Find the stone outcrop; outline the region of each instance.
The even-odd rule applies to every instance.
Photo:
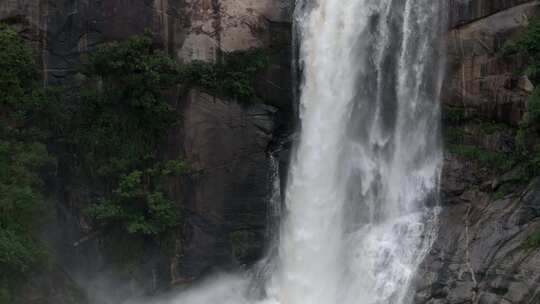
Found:
[[[271,176],[270,155],[277,138],[287,131],[292,117],[292,93],[290,77],[290,16],[291,10],[290,1],[285,0],[244,2],[227,0],[223,1],[194,1],[184,7],[184,14],[190,21],[182,27],[183,45],[174,48],[176,57],[182,61],[201,60],[214,61],[224,53],[256,48],[274,49],[270,66],[258,76],[256,82],[257,95],[264,97],[265,104],[240,104],[211,96],[197,89],[192,90],[180,100],[184,125],[177,142],[181,143],[179,152],[199,173],[190,180],[184,203],[188,214],[183,233],[185,244],[182,249],[173,276],[173,281],[186,282],[218,267],[237,265],[248,265],[261,257],[266,242],[267,214],[271,194],[270,181]]]
[[[540,301],[540,249],[526,246],[526,240],[531,234],[540,231],[540,180],[535,180],[525,187],[517,185],[510,193],[497,198],[492,189],[494,185],[500,187],[485,170],[473,163],[448,155],[445,161],[445,173],[443,179],[443,202],[440,217],[439,235],[421,269],[415,302],[419,304],[456,304],[460,303],[481,304],[507,304],[536,303]]]
[[[270,164],[268,158],[270,144],[276,124],[274,118],[278,108],[261,104],[245,105],[223,100],[193,89],[183,100],[183,122],[185,131],[181,140],[186,159],[197,173],[191,179],[185,204],[187,212],[184,235],[184,245],[177,276],[182,277],[197,277],[203,272],[225,263],[249,263],[261,257],[266,238],[267,205],[270,197]]]
[[[540,302],[540,249],[527,246],[527,238],[540,230],[539,203],[540,185],[538,180],[523,182],[516,170],[504,171],[498,170],[488,164],[466,158],[447,149],[445,157],[441,188],[442,192],[439,234],[419,273],[414,304],[527,304]],[[486,153],[495,153],[502,156],[502,162],[507,161],[515,147],[515,131],[526,112],[526,100],[534,88],[524,73],[527,64],[526,59],[517,55],[507,56],[502,53],[503,46],[522,32],[530,17],[537,14],[540,4],[536,1],[456,1],[450,1],[450,20],[451,28],[448,35],[448,69],[442,97],[445,120],[446,137],[459,135],[459,143]]]
[[[534,0],[501,10],[507,6],[502,6],[497,9],[482,6],[483,1],[467,1],[485,9],[483,9],[494,13],[484,15],[480,14],[467,23],[458,25],[451,29],[448,35],[448,74],[443,96],[443,103],[447,105],[465,108],[469,115],[478,115],[485,119],[498,121],[517,126],[526,109],[526,100],[532,89],[529,80],[522,74],[526,67],[526,58],[516,55],[510,57],[501,55],[504,44],[513,38],[527,23],[528,17],[533,16],[540,5]]]
[[[177,29],[176,34],[181,33],[181,39],[173,48],[178,58],[185,60],[191,60],[195,59],[213,61],[219,56],[220,52],[229,52],[253,48],[270,46],[276,38],[273,28],[282,24],[290,24],[291,0],[280,0],[266,1],[262,0],[248,1],[222,0],[218,1],[212,0],[203,0],[201,1],[185,1],[180,19],[187,20],[182,27]],[[170,34],[166,32],[163,37],[170,42]],[[162,18],[171,18],[161,14]],[[164,0],[159,0],[159,2],[167,2]],[[164,26],[160,28],[165,30]]]
[[[153,33],[157,43],[161,44],[169,53],[181,61],[200,60],[213,61],[222,53],[275,45],[276,40],[283,40],[282,36],[276,36],[276,29],[283,27],[288,28],[290,23],[291,0],[258,0],[250,1],[218,0],[197,0],[193,1],[151,0],[123,1],[117,0],[95,1],[79,0],[75,1],[61,0],[6,0],[0,3],[0,20],[17,26],[25,36],[35,43],[42,65],[45,78],[51,81],[64,78],[74,72],[81,53],[87,52],[98,44],[109,41],[122,40],[132,35],[142,34],[147,30]]]
[[[530,0],[448,0],[449,10],[450,28],[455,28],[465,24],[469,24],[475,21],[505,10],[510,9],[524,3],[535,2]]]

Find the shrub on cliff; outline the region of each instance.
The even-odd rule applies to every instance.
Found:
[[[169,57],[154,47],[149,37],[142,36],[101,46],[84,59],[82,71],[87,79],[72,115],[65,137],[65,150],[74,152],[75,158],[66,155],[72,164],[70,175],[80,177],[79,184],[75,183],[71,187],[85,189],[90,185],[95,198],[87,202],[86,214],[93,220],[96,230],[102,231],[105,246],[111,257],[124,266],[139,264],[144,247],[160,246],[180,223],[180,208],[173,200],[167,190],[172,174],[164,174],[165,167],[178,163],[176,176],[187,173],[187,166],[180,160],[165,160],[164,151],[167,135],[177,121],[175,109],[165,100],[162,92],[180,82],[179,66]]]
[[[521,166],[525,179],[528,180],[540,175],[540,148],[537,144],[537,138],[540,131],[540,32],[540,17],[536,17],[531,19],[527,27],[517,40],[504,46],[506,54],[517,53],[525,55],[528,61],[528,65],[525,72],[535,87],[536,87],[527,102],[527,113],[518,130],[516,136],[516,153],[522,164]],[[540,247],[540,233],[536,232],[529,236],[525,243],[527,247]]]
[[[253,49],[247,51],[224,54],[222,60],[215,64],[201,61],[195,61],[183,67],[184,74],[183,79],[188,81],[192,85],[198,86],[212,94],[245,103],[253,103],[261,99],[256,95],[255,82],[258,72],[267,67],[270,61],[268,51],[261,49]]]
[[[49,95],[44,89],[40,88],[31,50],[12,28],[0,24],[0,193],[0,304],[15,303],[14,293],[27,276],[38,267],[42,267],[46,259],[46,249],[35,235],[46,215],[46,208],[42,177],[46,165],[52,162],[43,141],[45,134],[36,127],[42,109],[49,103]]]
[[[536,17],[529,20],[529,23],[523,34],[520,35],[517,39],[506,44],[503,48],[503,52],[506,54],[520,53],[526,55],[529,62],[526,73],[535,85],[540,83],[540,18]]]
[[[95,220],[96,228],[109,232],[104,234],[108,244],[120,243],[119,239],[127,239],[137,243],[161,243],[179,223],[180,215],[178,206],[168,197],[167,184],[172,176],[184,174],[188,167],[180,160],[164,160],[162,148],[169,131],[175,122],[175,111],[163,97],[162,90],[177,84],[179,75],[177,63],[153,47],[148,37],[134,37],[124,42],[110,44],[99,48],[87,57],[82,67],[87,79],[82,85],[81,94],[70,98],[59,98],[58,90],[41,87],[31,50],[12,28],[0,24],[0,179],[0,303],[14,303],[12,292],[34,270],[40,270],[47,251],[35,235],[47,212],[43,175],[51,160],[47,146],[52,147],[62,166],[59,170],[66,181],[61,186],[76,192],[83,188],[93,194],[88,201],[88,214]],[[117,247],[115,251],[129,252],[129,246]]]
[[[530,140],[537,137],[540,130],[540,90],[538,87],[540,84],[540,16],[529,19],[529,23],[524,32],[515,40],[508,43],[504,46],[503,50],[506,55],[515,54],[521,54],[527,58],[528,64],[525,73],[536,88],[527,101],[527,112],[521,124],[516,136],[516,156],[521,160],[525,177],[527,180],[540,174],[540,147],[534,147],[535,140]]]
[[[106,44],[82,58],[80,91],[74,91],[60,98],[61,88],[43,88],[36,71],[32,51],[13,29],[0,24],[0,143],[0,304],[14,302],[8,292],[45,259],[46,251],[35,235],[46,212],[43,174],[53,158],[59,158],[55,174],[61,175],[62,181],[59,185],[66,192],[81,195],[85,210],[106,247],[119,263],[138,264],[145,248],[166,246],[180,224],[181,208],[174,202],[169,190],[177,177],[190,172],[183,160],[165,158],[165,148],[168,133],[177,123],[177,111],[165,100],[163,92],[176,85],[198,86],[214,94],[239,101],[256,101],[254,82],[256,74],[269,63],[266,53],[260,50],[225,55],[223,60],[216,64],[196,62],[181,66],[153,45],[148,36],[133,37],[125,41]]]

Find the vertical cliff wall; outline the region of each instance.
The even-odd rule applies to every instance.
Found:
[[[421,273],[415,303],[444,304],[471,303],[490,304],[501,303],[510,304],[540,303],[540,249],[526,246],[527,238],[540,229],[540,188],[537,180],[520,180],[518,170],[506,166],[516,148],[516,134],[518,126],[527,110],[527,99],[534,88],[524,73],[528,59],[518,55],[505,55],[502,50],[504,45],[522,32],[530,17],[538,14],[538,1],[456,1],[450,1],[451,27],[448,36],[448,69],[442,95],[446,152],[442,184],[442,194],[439,236],[425,262]]]
[[[269,159],[272,148],[283,130],[287,130],[292,116],[290,69],[290,56],[291,0],[261,0],[245,1],[223,0],[154,0],[123,1],[119,0],[90,1],[86,0],[7,0],[0,2],[0,21],[13,25],[34,46],[45,84],[62,84],[75,88],[81,76],[77,71],[81,56],[103,43],[120,40],[150,31],[156,44],[164,49],[178,61],[186,63],[196,59],[215,63],[228,53],[258,48],[267,50],[270,55],[270,64],[256,76],[256,94],[264,100],[242,103],[212,96],[200,88],[180,88],[166,93],[170,102],[179,108],[180,125],[171,132],[167,153],[170,158],[184,158],[198,174],[175,182],[171,187],[184,213],[184,225],[179,229],[175,256],[166,261],[156,260],[142,266],[147,275],[144,281],[116,288],[121,296],[134,292],[133,286],[142,285],[146,291],[187,282],[213,270],[250,264],[261,257],[265,244],[271,170]],[[83,282],[92,281],[91,292],[105,288],[104,284],[117,285],[102,278],[109,277],[107,257],[101,253],[98,236],[88,235],[92,230],[81,212],[81,202],[86,193],[73,193],[63,187],[61,178],[57,184],[56,217],[47,234],[54,246],[61,267],[69,277]],[[40,291],[49,277],[33,284],[32,298],[55,299],[55,304],[65,301],[53,287],[47,292]]]

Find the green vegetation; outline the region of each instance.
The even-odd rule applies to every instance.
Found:
[[[505,171],[510,169],[514,163],[514,161],[511,156],[506,155],[502,153],[498,153],[485,150],[475,146],[459,145],[452,145],[448,147],[450,152],[451,153],[470,160],[477,161],[480,165],[494,169],[498,171]]]
[[[536,87],[532,94],[529,98],[527,104],[527,114],[521,124],[519,129],[516,134],[517,156],[522,163],[524,175],[528,180],[540,174],[540,147],[536,146],[528,139],[537,137],[540,132],[540,91],[539,87],[540,83],[540,18],[532,18],[524,33],[516,40],[505,45],[504,50],[505,54],[514,54],[518,53],[524,55],[528,61],[528,66],[525,73]]]
[[[492,198],[496,200],[499,200],[504,198],[508,195],[514,193],[516,193],[516,188],[519,188],[519,185],[522,181],[518,178],[519,179],[507,181],[499,186],[495,192],[493,194]]]
[[[167,194],[167,184],[172,176],[180,176],[189,172],[188,166],[180,160],[163,160],[161,148],[168,131],[175,123],[175,112],[162,97],[161,91],[179,83],[203,88],[213,94],[244,102],[252,102],[257,100],[254,87],[254,80],[257,73],[268,64],[268,55],[260,50],[229,54],[218,64],[195,62],[180,66],[164,54],[153,48],[149,37],[134,37],[124,42],[103,46],[88,56],[83,67],[88,82],[69,123],[69,130],[65,137],[69,151],[76,151],[77,159],[73,160],[79,170],[75,174],[83,177],[85,187],[89,178],[102,195],[85,210],[104,231],[109,240],[105,240],[111,256],[128,268],[139,263],[140,254],[149,242],[166,250],[175,227],[180,224],[181,211]]]
[[[478,117],[466,117],[462,108],[454,107],[445,107],[443,111],[445,124],[444,137],[447,149],[451,154],[476,162],[482,166],[498,172],[503,172],[511,169],[516,162],[516,158],[510,153],[503,153],[490,151],[479,147],[473,144],[468,143],[467,137],[491,135],[498,132],[512,131],[509,126],[484,120]]]
[[[537,88],[540,83],[540,18],[533,18],[530,21],[525,31],[517,40],[507,43],[504,47],[504,55],[519,54],[524,55],[528,61],[528,65],[525,73]],[[526,123],[536,124],[540,124],[540,91],[536,89],[529,100],[528,105],[528,117]]]
[[[181,215],[179,207],[169,195],[167,185],[170,177],[186,174],[189,170],[182,160],[165,160],[162,150],[169,130],[174,126],[176,113],[163,97],[162,91],[176,85],[180,79],[179,67],[173,60],[152,46],[151,39],[145,36],[131,38],[124,42],[110,44],[99,48],[86,58],[83,68],[87,81],[63,133],[64,150],[74,152],[75,158],[63,155],[70,162],[72,170],[70,176],[80,176],[80,184],[71,185],[72,188],[93,186],[93,191],[98,194],[95,200],[89,203],[86,213],[103,233],[105,247],[121,266],[138,264],[145,247],[161,246],[180,223]]]
[[[490,135],[494,134],[498,132],[503,132],[511,129],[510,127],[502,123],[498,123],[489,121],[482,121],[478,123],[478,125],[479,131],[484,135]]]
[[[251,258],[253,258],[253,255],[257,253],[258,248],[260,248],[260,237],[254,231],[241,230],[230,233],[229,238],[231,243],[233,255],[240,261],[247,261]]]
[[[529,23],[525,31],[517,40],[507,43],[503,48],[504,54],[508,55],[518,53],[525,55],[529,61],[526,73],[533,83],[534,84],[540,83],[540,18],[532,18]]]
[[[72,167],[78,170],[71,175],[81,176],[83,182],[79,187],[86,187],[89,181],[100,195],[85,211],[105,233],[107,239],[105,243],[110,255],[128,269],[139,263],[140,255],[150,242],[166,251],[174,230],[181,222],[181,210],[173,201],[167,190],[172,177],[187,174],[190,168],[181,160],[164,160],[161,149],[168,132],[175,124],[176,113],[163,98],[161,92],[179,83],[191,86],[199,86],[213,94],[244,102],[257,102],[254,86],[254,80],[257,72],[268,64],[268,55],[260,50],[228,54],[217,64],[195,62],[185,65],[178,65],[173,60],[154,48],[149,37],[131,37],[125,42],[111,44],[101,47],[86,58],[82,69],[88,80],[69,121],[63,131],[67,151],[74,151],[77,159],[71,159]]]
[[[82,87],[80,97],[59,99],[60,89],[42,88],[33,59],[32,51],[13,29],[0,24],[0,134],[0,258],[0,303],[14,303],[14,292],[34,270],[42,270],[47,258],[47,251],[37,236],[37,231],[46,219],[48,197],[44,186],[47,179],[55,178],[51,170],[57,157],[64,165],[62,175],[69,182],[63,186],[75,192],[83,189],[91,191],[93,199],[87,202],[87,214],[94,220],[96,228],[104,231],[105,244],[117,244],[119,239],[145,246],[151,243],[164,244],[174,227],[180,224],[180,211],[167,192],[170,178],[188,173],[187,165],[181,160],[166,160],[160,148],[166,139],[167,133],[175,123],[175,111],[162,97],[162,90],[177,84],[181,75],[178,65],[171,59],[153,48],[149,37],[134,37],[123,43],[115,43],[100,48],[86,58],[82,70],[87,79]],[[131,248],[125,244],[115,249],[125,253]],[[47,146],[54,146],[54,157],[49,153]]]
[[[123,43],[116,43],[102,47],[91,54],[83,68],[89,80],[81,94],[78,106],[73,109],[64,137],[75,149],[81,164],[86,173],[95,178],[103,178],[110,182],[107,186],[115,188],[120,178],[134,170],[152,166],[158,157],[158,148],[167,135],[167,131],[175,121],[175,112],[162,97],[161,90],[173,86],[177,80],[177,67],[170,58],[154,50],[148,37],[134,37]]]
[[[259,71],[267,67],[270,61],[270,57],[267,51],[260,49],[255,49],[247,51],[225,54],[222,60],[216,64],[199,61],[194,62],[185,66],[184,71],[186,77],[192,84],[207,90],[214,95],[223,96],[241,102],[252,103],[260,100],[255,91],[255,80]]]
[[[445,106],[443,110],[443,121],[450,125],[463,123],[466,119],[465,111],[463,108],[459,107],[453,107]]]
[[[44,184],[42,177],[46,172],[46,167],[52,160],[48,154],[43,138],[43,134],[33,126],[39,121],[40,110],[49,102],[47,92],[39,87],[37,75],[33,62],[31,49],[27,47],[15,31],[0,24],[0,92],[0,165],[0,304],[14,303],[19,284],[37,267],[43,267],[47,259],[46,249],[34,235],[46,216],[46,206],[43,188]]]
[[[45,184],[61,175],[64,181],[61,186],[71,193],[87,193],[83,214],[90,218],[104,248],[123,269],[131,270],[140,263],[146,248],[168,249],[177,227],[181,226],[182,214],[179,204],[174,202],[170,190],[178,177],[191,173],[188,166],[182,159],[167,159],[164,149],[168,134],[177,122],[177,111],[165,100],[163,92],[180,84],[198,87],[212,94],[241,102],[257,102],[261,100],[255,92],[255,80],[258,72],[269,64],[269,54],[261,50],[224,54],[217,64],[198,62],[181,65],[156,48],[149,36],[133,37],[125,41],[104,45],[82,58],[81,68],[82,82],[78,94],[63,94],[63,88],[42,88],[31,50],[13,29],[0,23],[0,159],[0,304],[15,303],[17,287],[23,285],[27,276],[37,269],[42,269],[48,258],[46,248],[37,237],[39,228],[47,219],[47,201],[55,198],[46,191]]]
[[[167,177],[182,175],[189,171],[182,161],[170,161],[165,163],[159,163],[153,168],[142,171],[134,171],[120,179],[118,186],[111,194],[99,202],[88,207],[87,212],[98,223],[107,230],[107,234],[113,239],[108,240],[111,246],[110,251],[112,258],[128,266],[138,262],[139,254],[143,248],[138,248],[138,251],[133,251],[134,247],[144,246],[148,240],[157,241],[163,248],[167,243],[167,237],[170,237],[171,229],[177,227],[180,222],[180,211],[166,193],[165,185]],[[121,239],[121,247],[116,246]]]
[[[528,236],[528,237],[525,242],[525,246],[529,248],[536,248],[540,247],[540,232],[536,232]]]
[[[465,132],[462,127],[445,126],[447,127],[444,130],[444,138],[446,143],[450,145],[452,145],[461,144],[464,140],[465,136]]]
[[[529,98],[527,104],[527,113],[522,122],[516,134],[516,156],[519,160],[522,173],[524,179],[529,180],[540,175],[540,148],[534,139],[539,137],[540,131],[540,18],[536,17],[531,19],[527,28],[520,36],[517,40],[507,44],[504,48],[505,55],[519,53],[528,59],[528,65],[525,73],[534,85],[535,89]],[[540,246],[540,231],[530,235],[525,242],[525,247],[536,248]]]
[[[536,88],[533,93],[530,97],[527,104],[528,114],[527,122],[534,125],[539,126],[540,124],[540,89]]]

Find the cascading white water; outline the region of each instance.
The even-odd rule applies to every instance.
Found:
[[[251,299],[246,294],[249,285],[242,279],[228,278],[203,289],[189,292],[176,299],[176,303],[232,303],[332,304],[406,304],[411,302],[410,284],[416,270],[432,243],[436,230],[436,209],[442,156],[439,135],[439,115],[438,94],[440,87],[442,57],[438,52],[439,36],[444,28],[444,11],[440,0],[298,0],[295,20],[299,33],[299,62],[302,73],[300,96],[301,135],[292,160],[286,192],[286,207],[279,240],[279,253],[269,269],[276,268],[266,283],[263,299]]]
[[[440,74],[440,58],[437,54],[437,37],[443,24],[439,16],[439,4],[432,0],[318,0],[298,3],[297,21],[300,33],[300,60],[303,76],[300,99],[301,137],[292,163],[286,195],[287,216],[282,228],[280,251],[281,258],[277,297],[282,304],[389,303],[406,303],[411,279],[434,237],[436,211],[432,207],[437,197],[441,158],[439,138],[439,107],[437,102]]]

